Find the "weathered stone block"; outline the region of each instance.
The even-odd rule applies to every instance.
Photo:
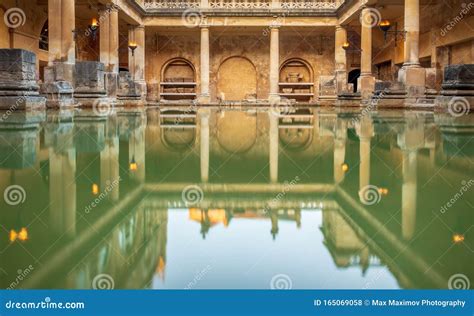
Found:
[[[36,80],[36,54],[22,49],[0,49],[0,109],[11,111],[30,109],[44,108],[46,100],[39,95],[39,87]]]
[[[103,63],[94,61],[82,61],[76,63],[76,68],[75,89],[75,93],[100,94],[105,94],[105,74],[104,70],[105,68]]]
[[[445,68],[443,84],[442,85],[443,90],[474,90],[474,64],[462,64],[458,65],[452,65]]]

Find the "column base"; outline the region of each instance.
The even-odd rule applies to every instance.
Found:
[[[116,99],[118,93],[119,81],[119,77],[118,73],[112,72],[106,72],[105,75],[105,87],[106,93],[108,98],[112,99]]]
[[[398,81],[404,85],[406,90],[407,96],[409,98],[417,98],[425,96],[426,88],[426,73],[425,69],[417,65],[412,65],[410,66],[404,66],[400,69],[399,74]]]
[[[40,90],[41,94],[46,97],[46,106],[49,108],[57,108],[72,107],[76,105],[73,95],[74,90],[72,86],[69,82],[65,81],[59,81],[55,82],[46,83],[42,84]]]
[[[209,94],[200,94],[199,96],[198,94],[197,102],[200,104],[209,104],[211,100],[209,99],[211,99]]]
[[[359,77],[358,82],[359,92],[361,96],[361,98],[365,100],[371,98],[375,90],[375,83],[376,81],[374,76],[370,75],[361,75],[363,76]]]
[[[45,108],[46,100],[43,96],[36,96],[21,95],[13,96],[3,95],[2,96],[0,92],[0,110],[14,111],[19,110],[39,110]]]

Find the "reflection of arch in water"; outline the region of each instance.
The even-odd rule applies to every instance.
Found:
[[[256,115],[250,115],[249,113],[241,112],[228,111],[221,114],[217,119],[217,124],[216,128],[217,134],[217,141],[224,150],[230,153],[244,153],[250,150],[255,145],[257,137],[257,119]]]
[[[313,140],[313,130],[308,128],[301,129],[297,128],[288,129],[290,128],[279,129],[279,138],[282,148],[289,151],[303,151],[308,148],[311,144]]]
[[[181,152],[190,149],[194,145],[196,138],[196,133],[194,128],[163,128],[161,135],[161,141],[164,146],[168,149],[175,151]]]
[[[217,77],[217,95],[225,100],[242,100],[254,96],[256,99],[257,93],[257,73],[256,68],[250,60],[244,57],[238,56],[233,56],[224,60],[219,67]]]

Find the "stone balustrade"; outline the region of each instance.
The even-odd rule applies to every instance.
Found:
[[[211,11],[229,13],[236,10],[246,10],[251,11],[258,10],[262,11],[283,10],[293,10],[292,14],[312,12],[329,11],[336,11],[344,2],[344,0],[321,0],[317,1],[297,0],[204,0],[206,1],[196,0],[135,0],[135,2],[145,10],[152,13],[157,12],[163,13],[163,10],[173,11],[198,10]]]

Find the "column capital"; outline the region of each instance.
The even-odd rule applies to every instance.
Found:
[[[335,26],[336,31],[343,30],[345,30],[345,27],[339,24]]]

